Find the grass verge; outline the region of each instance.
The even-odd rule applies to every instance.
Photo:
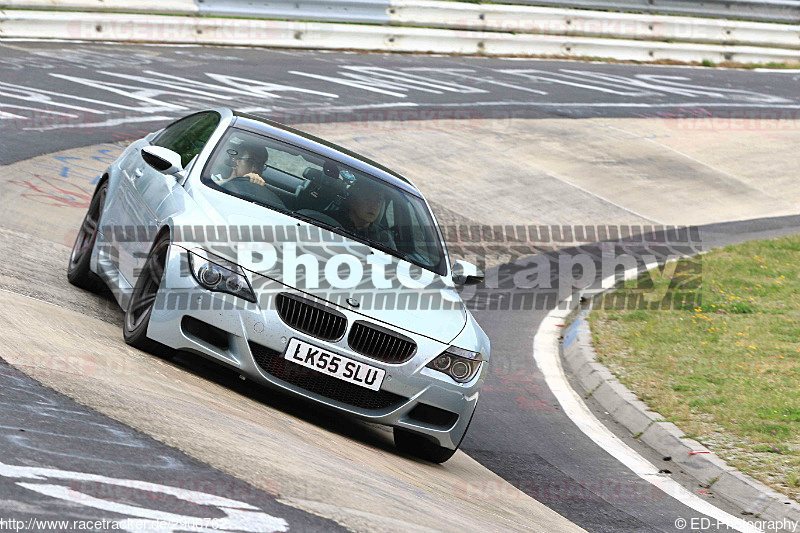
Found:
[[[701,280],[688,290],[694,297],[685,298],[686,305],[663,309],[603,309],[612,299],[597,302],[590,318],[598,358],[628,387],[653,409],[717,453],[731,465],[800,502],[800,236],[735,245],[703,256]],[[670,274],[675,271],[669,266],[651,274],[655,291],[664,290],[674,284]]]

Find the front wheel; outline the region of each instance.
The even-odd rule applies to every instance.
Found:
[[[68,282],[80,288],[94,292],[98,292],[103,289],[104,284],[100,277],[90,270],[90,262],[99,229],[100,221],[108,189],[108,183],[106,180],[97,190],[93,196],[75,241],[70,257],[67,274]]]
[[[145,262],[143,269],[136,282],[127,308],[123,325],[124,340],[128,344],[141,350],[150,352],[158,350],[162,345],[146,337],[147,331],[152,311],[155,305],[164,272],[170,241],[168,234],[163,234],[154,244]]]

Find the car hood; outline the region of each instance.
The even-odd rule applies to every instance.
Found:
[[[261,206],[230,197],[214,205],[216,225],[226,227],[228,235],[224,242],[220,234],[214,243],[207,234],[204,246],[208,251],[241,266],[246,272],[260,303],[264,305],[279,292],[292,289],[350,311],[377,322],[425,336],[443,343],[450,343],[464,328],[467,318],[465,306],[451,280],[318,226]]]

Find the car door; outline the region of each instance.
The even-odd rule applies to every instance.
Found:
[[[134,243],[130,243],[120,255],[121,274],[133,285],[143,266],[157,230],[170,210],[159,209],[163,204],[168,203],[176,190],[183,191],[175,176],[164,175],[145,163],[141,155],[141,148],[148,145],[160,146],[172,150],[181,156],[181,161],[184,168],[200,153],[222,118],[217,112],[209,111],[188,116],[168,126],[149,143],[145,141],[137,141],[136,153],[132,158],[128,173],[130,178],[127,182],[129,201],[124,202],[127,212],[128,223],[134,227],[137,235]]]

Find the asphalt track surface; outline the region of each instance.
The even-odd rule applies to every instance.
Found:
[[[4,529],[31,531],[71,531],[81,529],[73,521],[99,522],[98,531],[111,530],[111,526],[102,524],[125,519],[141,519],[140,531],[148,520],[172,520],[178,524],[205,526],[212,531],[214,524],[203,519],[222,519],[235,514],[230,511],[245,510],[246,516],[234,521],[246,531],[282,530],[287,525],[302,531],[344,531],[338,524],[279,503],[274,497],[243,482],[209,467],[120,423],[99,414],[41,385],[0,360],[0,410],[2,414],[0,431],[0,518],[18,520],[21,524],[3,524]],[[39,472],[29,466],[46,464],[51,472]],[[170,493],[170,488],[198,493],[187,495]],[[215,497],[226,498],[230,503],[202,500]],[[155,486],[137,486],[126,480],[150,483]],[[156,524],[148,530],[159,530]]]
[[[137,138],[190,111],[220,105],[251,111],[289,124],[345,121],[546,118],[635,117],[713,117],[755,120],[784,117],[796,120],[800,111],[799,72],[761,72],[557,61],[513,60],[490,58],[371,54],[227,48],[169,47],[63,43],[33,43],[0,41],[0,165],[71,147]]]
[[[286,122],[459,118],[454,109],[466,112],[461,118],[640,116],[719,116],[796,113],[800,106],[794,74],[494,59],[394,56],[234,49],[126,47],[124,55],[116,45],[5,43],[0,67],[0,160],[4,164],[65,148],[136,137],[194,108],[231,103],[220,82],[239,91],[247,84],[250,95],[235,94],[235,103]],[[674,519],[700,516],[696,512],[652,489],[583,435],[560,410],[531,357],[534,331],[547,309],[514,312],[476,311],[476,316],[493,341],[493,368],[463,449],[493,472],[589,531],[675,531]],[[116,479],[136,479],[173,486],[178,478],[192,488],[249,504],[263,514],[283,518],[298,530],[330,529],[335,524],[282,505],[266,494],[210,468],[39,385],[12,368],[1,365],[2,462],[18,465],[47,463],[63,470],[94,473]],[[88,519],[85,506],[53,505],[53,499],[0,475],[0,512],[17,516]],[[717,245],[798,232],[797,218],[738,222],[706,228],[703,245]],[[146,70],[216,85],[188,95],[185,85],[166,94],[118,75],[134,76]],[[246,385],[237,384],[234,376],[221,376],[211,364],[178,358],[187,370],[247,393]],[[190,501],[156,497],[156,508],[186,516],[209,516],[209,509]],[[82,489],[90,494],[116,486],[106,480],[89,480]],[[353,86],[352,67],[370,68],[371,81]],[[254,77],[261,81],[260,91],[281,95],[267,100],[252,93]],[[477,489],[475,497],[501,497],[487,487]],[[392,73],[394,85],[375,83],[376,71],[386,80]],[[585,246],[579,251],[598,258],[599,249]],[[137,505],[136,495],[123,494],[117,498]],[[95,517],[120,517],[115,512],[98,510]],[[498,280],[508,279],[502,265],[495,274]],[[636,84],[655,84],[653,76],[660,76],[657,89]],[[714,500],[725,510],[738,513],[724,502]],[[332,76],[349,83],[331,83]],[[291,73],[317,74],[326,79]],[[210,80],[209,71],[220,75]]]

